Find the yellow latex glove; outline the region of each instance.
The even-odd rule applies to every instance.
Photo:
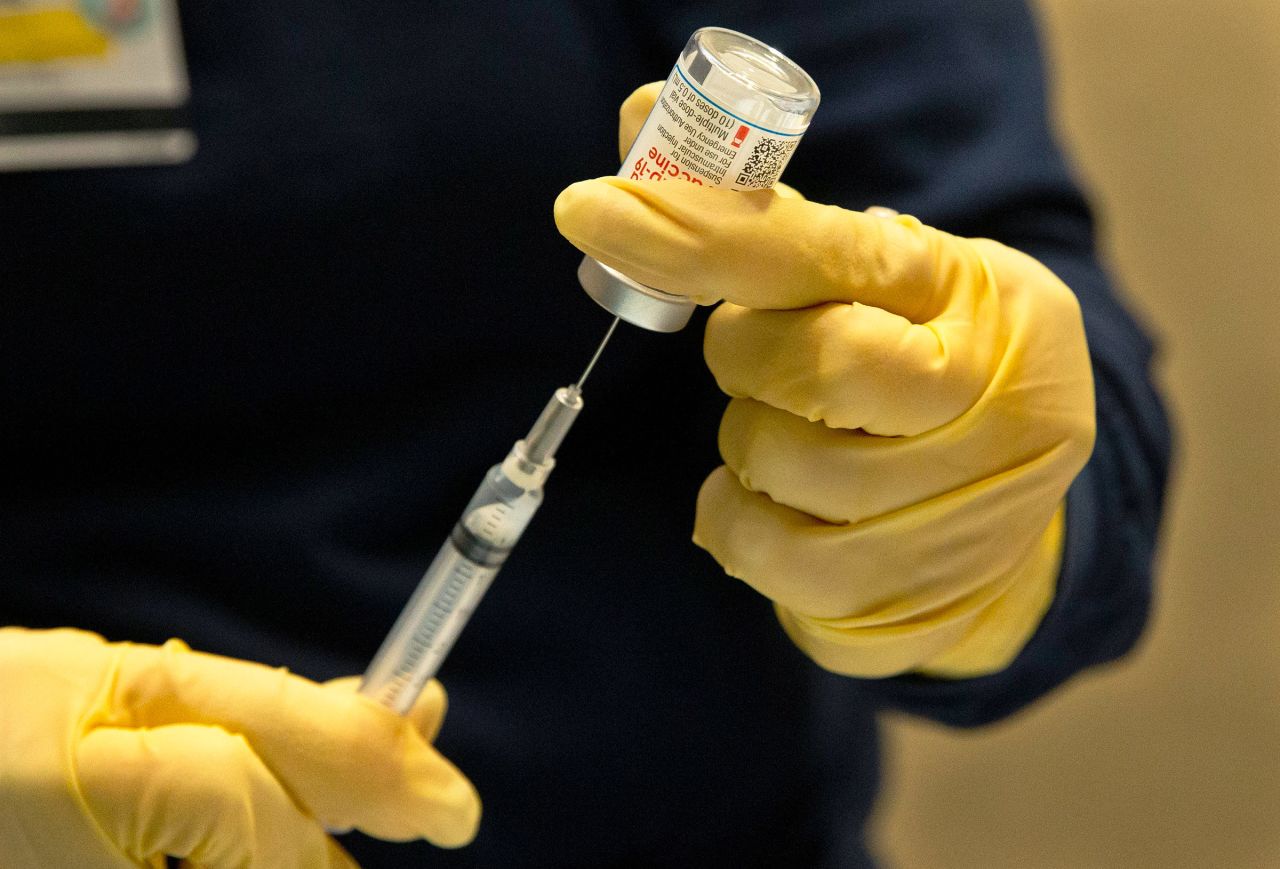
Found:
[[[1063,497],[1093,448],[1094,416],[1091,368],[1078,303],[1070,290],[1036,260],[991,240],[958,238],[904,216],[872,216],[769,191],[732,192],[671,181],[639,182],[609,177],[573,184],[555,202],[555,219],[562,234],[585,253],[645,284],[707,304],[725,299],[709,318],[703,352],[720,388],[731,396],[718,439],[725,465],[709,476],[698,497],[694,539],[730,573],[770,597],[790,637],[820,665],[845,674],[875,677],[915,670],[949,678],[985,674],[1004,668],[1028,640],[1052,599],[1061,556]],[[621,140],[629,143],[658,91],[649,84],[623,104]]]
[[[474,835],[481,807],[472,784],[429,745],[443,717],[446,697],[436,682],[405,719],[354,693],[355,679],[319,685],[280,669],[194,652],[175,639],[161,647],[107,643],[97,635],[69,629],[42,632],[4,627],[0,634],[0,865],[7,867],[164,867],[163,855],[186,857],[192,867],[255,867],[356,867],[355,863],[323,829],[355,827],[375,837],[399,841],[424,837],[444,847],[466,844]]]

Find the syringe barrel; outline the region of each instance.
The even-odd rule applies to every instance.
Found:
[[[525,489],[508,478],[501,463],[490,469],[427,571],[365,673],[359,691],[401,714],[407,713],[430,678],[434,676],[497,573],[542,502],[542,489]]]
[[[490,468],[367,669],[359,691],[401,714],[407,713],[430,678],[434,676],[487,589],[543,501],[543,485],[555,464],[554,455],[584,404],[577,384],[556,390],[526,437],[516,443],[504,461]]]
[[[821,98],[817,85],[797,64],[765,43],[732,30],[710,27],[695,30],[679,57],[654,106],[623,161],[618,177],[648,181],[668,181],[737,190],[771,188],[778,180],[812,118]],[[672,332],[684,328],[696,306],[685,298],[646,286],[588,257],[577,270],[582,287],[603,307],[628,322],[653,331]]]
[[[407,714],[426,684],[435,674],[499,569],[480,565],[466,558],[449,539],[443,545],[365,673],[359,691],[399,714]]]

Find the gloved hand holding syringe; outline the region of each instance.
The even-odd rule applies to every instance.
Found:
[[[577,272],[585,291],[616,317],[583,374],[574,385],[558,389],[526,437],[516,442],[506,459],[490,469],[367,670],[360,691],[403,715],[438,669],[471,614],[536,512],[557,450],[583,406],[582,386],[621,318],[650,331],[673,332],[685,327],[697,305],[686,297],[653,289],[587,256]],[[636,180],[666,180],[734,190],[768,189],[777,181],[819,104],[819,88],[792,60],[759,41],[730,30],[703,27],[691,36],[644,124],[625,157],[618,176]]]

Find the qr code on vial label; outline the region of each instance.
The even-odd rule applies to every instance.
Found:
[[[794,139],[787,140],[762,136],[755,144],[736,180],[738,186],[748,188],[763,188],[772,186],[777,180],[787,159],[796,146],[798,140]]]

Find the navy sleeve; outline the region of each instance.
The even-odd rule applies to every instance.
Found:
[[[1145,623],[1151,591],[1151,569],[1170,450],[1170,428],[1148,374],[1153,345],[1116,297],[1097,259],[1091,215],[1048,127],[1042,57],[1033,18],[1022,0],[912,0],[868,0],[855,4],[813,4],[780,21],[767,4],[743,3],[723,22],[781,47],[811,73],[823,91],[823,102],[784,179],[813,199],[856,209],[885,204],[961,236],[993,238],[1037,257],[1073,288],[1082,305],[1096,381],[1098,433],[1094,455],[1069,492],[1066,549],[1056,599],[1033,639],[1008,669],[984,678],[949,681],[913,676],[863,681],[862,689],[880,704],[960,726],[978,725],[1012,713],[1086,667],[1119,657],[1132,647]],[[690,18],[672,30],[704,23]]]

